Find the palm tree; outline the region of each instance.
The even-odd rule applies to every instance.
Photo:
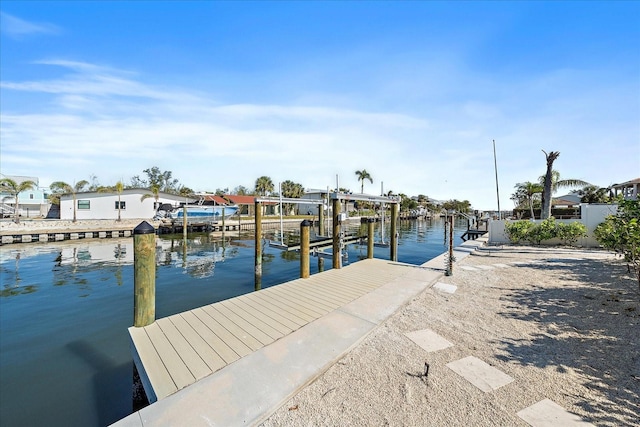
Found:
[[[540,177],[541,183],[543,186],[541,219],[546,219],[551,217],[551,205],[553,192],[562,187],[573,187],[589,185],[589,183],[578,179],[572,179],[560,180],[560,176],[559,172],[553,170],[553,163],[559,156],[561,152],[552,152],[547,153],[543,150],[542,150],[546,157],[547,168],[545,176]]]
[[[9,178],[2,178],[0,181],[0,188],[3,192],[7,192],[15,198],[14,210],[15,220],[14,218],[15,223],[19,223],[19,193],[25,191],[34,189],[36,186],[36,182],[29,180],[22,181],[18,184],[16,181]]]
[[[53,182],[50,186],[51,190],[59,195],[71,194],[73,199],[73,222],[77,222],[76,211],[76,194],[84,189],[89,183],[89,182],[85,180],[81,180],[73,186],[67,183],[60,181]]]
[[[282,196],[286,198],[300,198],[304,193],[304,187],[300,184],[294,182],[290,180],[287,180],[281,183],[281,188]],[[293,204],[287,203],[286,208],[287,212],[291,212],[293,209]]]
[[[113,192],[117,193],[118,197],[118,202],[117,206],[118,212],[118,216],[117,221],[120,222],[121,220],[121,209],[122,205],[121,200],[121,195],[124,189],[124,184],[120,181],[118,181],[114,186],[110,187],[100,187],[96,190],[101,193],[106,192]]]
[[[140,200],[141,202],[148,198],[153,197],[154,197],[155,200],[154,207],[156,210],[159,206],[159,192],[160,190],[159,185],[155,184],[156,185],[151,185],[150,188],[151,194],[147,193],[142,195]]]
[[[373,180],[371,176],[366,170],[366,169],[361,170],[363,171],[357,171],[354,173],[358,176],[358,180],[361,181],[361,194],[363,194],[364,180],[368,179],[373,184]]]
[[[516,200],[520,201],[520,196],[526,200],[529,206],[531,215],[531,219],[535,219],[534,208],[534,196],[543,192],[544,188],[541,184],[530,182],[529,181],[522,183],[518,183],[516,186],[516,192],[514,196],[516,196]]]
[[[265,196],[270,193],[274,191],[274,185],[270,177],[266,176],[261,176],[256,180],[255,185],[255,190],[257,194],[261,196]]]

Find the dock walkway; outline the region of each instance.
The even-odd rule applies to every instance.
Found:
[[[442,276],[444,263],[440,256],[427,263],[418,266],[377,259],[367,259],[342,268],[319,273],[307,279],[300,279],[161,319],[144,328],[129,328],[135,361],[149,398],[156,402],[116,423],[118,427],[168,425],[256,425],[298,390],[322,373],[400,308]],[[468,255],[479,242],[469,242],[468,250],[457,252],[458,260]]]

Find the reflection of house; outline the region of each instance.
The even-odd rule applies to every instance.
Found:
[[[615,196],[622,195],[624,199],[631,200],[638,200],[638,196],[640,188],[640,178],[637,178],[620,184],[616,184],[610,187],[613,191]]]
[[[7,178],[15,181],[18,185],[25,181],[32,181],[36,183],[36,187],[31,190],[24,191],[18,194],[19,213],[21,217],[35,217],[44,216],[47,214],[49,203],[46,190],[38,186],[39,180],[37,177],[20,176],[12,176],[0,174],[0,178]],[[0,212],[4,215],[8,216],[14,214],[15,202],[15,196],[5,192],[0,192]]]
[[[175,207],[186,202],[191,203],[195,201],[181,196],[159,192],[157,201],[151,192],[146,189],[126,189],[120,194],[114,193],[88,192],[77,193],[75,211],[77,219],[117,219],[119,210],[121,219],[151,219],[155,214],[159,204],[170,204]],[[67,194],[60,197],[60,219],[67,220],[72,220],[74,216],[73,195]],[[149,196],[142,200],[144,194]]]

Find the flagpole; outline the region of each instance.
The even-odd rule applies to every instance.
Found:
[[[494,162],[495,175],[496,185],[497,202],[498,208],[498,220],[502,219],[501,218],[500,204],[499,193],[498,179],[497,162],[496,155],[495,140],[493,140],[493,144]]]

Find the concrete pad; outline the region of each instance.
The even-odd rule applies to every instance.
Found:
[[[456,285],[448,284],[440,282],[438,282],[432,287],[435,289],[443,292],[450,293],[452,294],[456,292],[457,288],[457,286]]]
[[[558,426],[569,427],[586,427],[594,425],[585,421],[578,416],[567,411],[559,405],[549,399],[545,399],[518,412],[517,415],[526,422],[533,427],[554,427]]]
[[[419,346],[428,352],[432,352],[444,349],[453,346],[454,344],[450,342],[430,329],[426,329],[418,331],[410,332],[405,334],[406,336]]]
[[[481,270],[493,270],[496,268],[490,265],[478,265],[477,268]]]
[[[389,317],[409,301],[429,286],[429,282],[401,278],[380,287],[362,296],[340,308],[338,310],[360,318],[377,324],[385,320]],[[438,273],[430,273],[435,275]]]
[[[218,425],[225,426],[254,425],[261,421],[304,386],[317,377],[354,346],[377,325],[339,311],[333,311],[325,316],[233,363],[225,368],[174,394],[151,405],[115,424],[117,426],[167,426],[171,425],[206,426]],[[141,418],[141,424],[136,424],[136,417]]]
[[[468,266],[464,265],[466,266],[460,266],[461,269],[468,271],[478,271],[478,268],[472,266]]]
[[[493,367],[481,360],[473,356],[468,357],[449,363],[445,365],[470,382],[484,392],[495,390],[515,380],[501,371]]]

